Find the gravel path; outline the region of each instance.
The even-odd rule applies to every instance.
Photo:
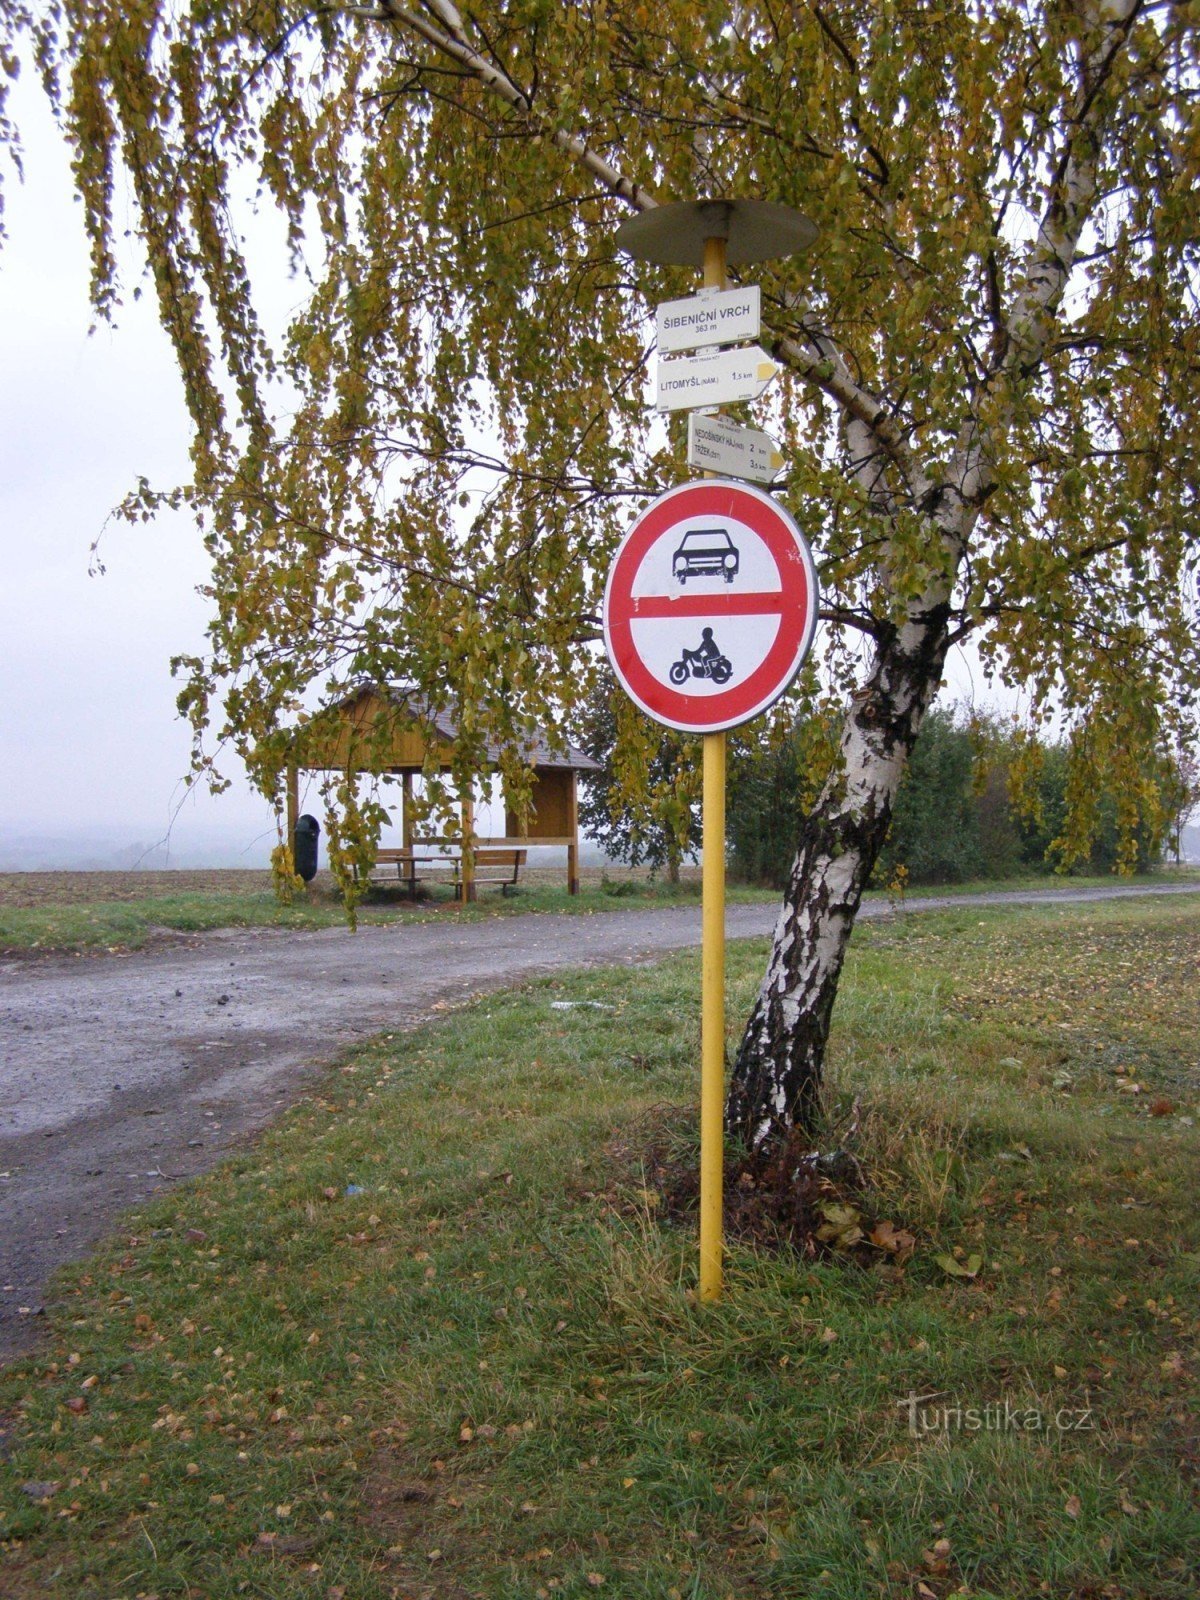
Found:
[[[595,964],[641,961],[700,941],[700,909],[693,905],[573,916],[529,915],[465,925],[426,923],[312,931],[241,930],[176,939],[133,954],[0,960],[0,1361],[9,1359],[36,1340],[45,1282],[58,1266],[85,1253],[126,1209],[180,1178],[211,1168],[228,1148],[272,1120],[316,1079],[336,1055],[360,1037],[421,1022],[436,1003],[517,984],[532,976]],[[1164,886],[1156,891],[1111,889],[909,900],[910,911],[944,906],[1090,900],[1139,893],[1189,892],[1190,886]],[[730,938],[769,934],[776,914],[772,905],[736,905],[727,909]],[[887,904],[870,903],[861,915],[884,915]]]

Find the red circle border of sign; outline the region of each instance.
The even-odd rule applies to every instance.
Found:
[[[818,589],[815,565],[806,539],[790,514],[767,494],[744,483],[725,479],[708,479],[681,484],[661,495],[642,512],[620,545],[610,567],[603,603],[603,629],[607,653],[622,686],[639,707],[656,721],[685,732],[717,732],[736,727],[764,711],[782,695],[793,680],[810,649],[817,621]],[[744,682],[718,695],[686,695],[660,682],[647,671],[632,641],[633,581],[650,546],[674,523],[700,515],[732,516],[753,530],[767,545],[780,571],[785,597],[778,634],[764,661]],[[788,599],[789,589],[799,589],[799,598],[793,606]],[[613,619],[614,602],[622,614]]]

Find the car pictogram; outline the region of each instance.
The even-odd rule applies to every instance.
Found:
[[[726,583],[731,583],[739,568],[739,554],[727,529],[722,526],[689,530],[683,537],[672,558],[672,575],[682,584],[691,576],[721,576]]]

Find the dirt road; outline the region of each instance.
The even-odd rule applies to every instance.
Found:
[[[467,925],[428,923],[303,932],[252,930],[183,937],[134,954],[0,961],[0,1362],[34,1342],[46,1281],[56,1267],[85,1253],[123,1211],[164,1187],[214,1165],[231,1145],[275,1118],[348,1044],[386,1028],[407,1028],[428,1015],[433,1003],[516,984],[531,976],[594,964],[639,961],[699,942],[700,910],[697,905],[577,916],[530,915]],[[1090,899],[1139,892],[1186,892],[1190,885],[1156,891],[1102,890],[972,897],[971,904]],[[767,934],[775,917],[773,906],[730,906],[727,927],[732,938]],[[912,899],[911,911],[952,902]],[[887,905],[868,905],[862,915],[886,913]]]

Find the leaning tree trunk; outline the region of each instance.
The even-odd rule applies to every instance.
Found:
[[[726,1110],[727,1130],[753,1149],[787,1136],[794,1126],[811,1127],[816,1116],[831,1014],[847,946],[863,891],[886,839],[899,782],[925,713],[938,690],[948,645],[948,604],[939,603],[880,635],[865,687],[853,697],[842,735],[840,761],[806,823],[776,929],[770,961],[734,1063]]]
[[[677,887],[680,883],[681,855],[672,835],[668,840],[667,847],[667,878],[669,885]]]

